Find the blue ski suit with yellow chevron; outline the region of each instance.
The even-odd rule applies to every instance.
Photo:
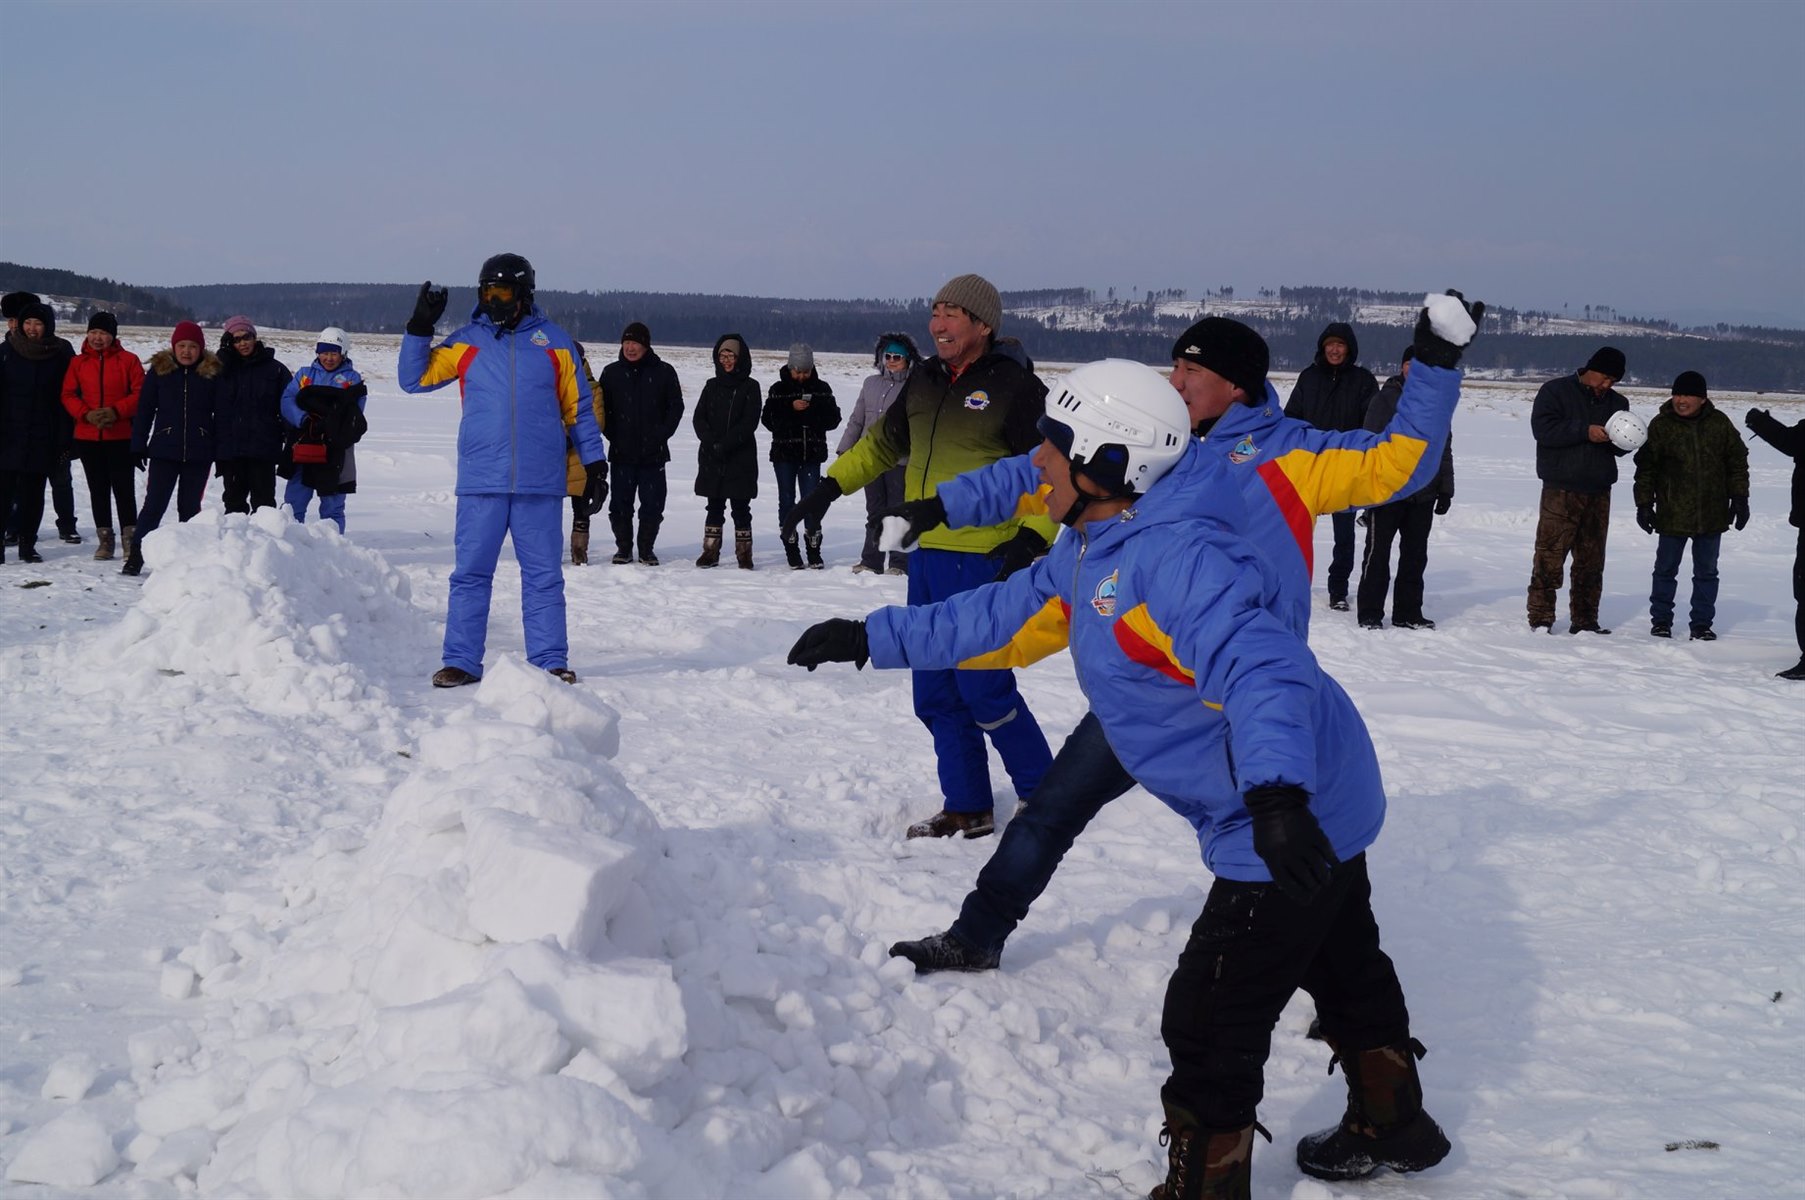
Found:
[[[478,309],[470,322],[435,347],[428,336],[404,335],[399,353],[398,380],[404,393],[420,394],[457,382],[464,402],[458,437],[455,567],[451,577],[443,663],[481,676],[494,571],[504,537],[511,535],[521,571],[523,620],[528,661],[546,670],[567,668],[568,648],[562,569],[562,520],[567,448],[573,445],[585,465],[606,460],[590,390],[572,340],[535,305],[512,329],[500,326]]]

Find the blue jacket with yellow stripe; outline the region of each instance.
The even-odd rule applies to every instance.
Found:
[[[1269,382],[1263,404],[1232,404],[1202,440],[1206,451],[1222,460],[1247,499],[1247,523],[1238,530],[1274,560],[1281,583],[1281,616],[1302,636],[1308,632],[1315,518],[1322,514],[1402,499],[1426,485],[1438,472],[1459,395],[1462,372],[1414,363],[1391,423],[1380,432],[1322,430],[1285,415]],[[1018,456],[939,484],[937,494],[946,508],[948,526],[992,525],[1014,513],[1046,511],[1036,472],[1027,456]]]
[[[606,459],[590,391],[573,341],[535,305],[513,330],[500,327],[478,309],[471,321],[435,347],[428,336],[403,335],[397,372],[402,391],[412,394],[430,392],[457,380],[464,409],[459,427],[457,494],[566,495],[566,445],[573,444],[584,465]]]
[[[1369,847],[1383,823],[1385,801],[1375,749],[1351,699],[1319,666],[1297,630],[1282,615],[1284,586],[1272,561],[1238,534],[1232,469],[1203,442],[1193,440],[1177,467],[1121,516],[1074,530],[1029,570],[934,605],[879,609],[865,622],[874,665],[927,669],[1020,667],[1070,644],[1079,682],[1116,755],[1137,781],[1194,825],[1207,867],[1220,878],[1267,882],[1271,876],[1255,850],[1243,793],[1260,785],[1295,785],[1309,793],[1311,810],[1343,861]],[[1197,496],[1215,497],[1216,515],[1198,515]]]

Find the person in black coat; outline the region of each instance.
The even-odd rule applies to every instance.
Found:
[[[787,364],[780,371],[780,379],[770,386],[761,421],[773,436],[769,454],[777,483],[780,527],[784,526],[797,499],[806,497],[820,484],[821,466],[827,458],[826,433],[840,425],[842,416],[830,385],[816,374],[812,348],[799,342],[791,347]],[[804,536],[810,569],[823,569],[821,524],[819,515],[806,519]],[[793,570],[804,567],[795,530],[787,530],[782,537],[788,564]]]
[[[610,520],[617,542],[616,561],[627,561],[634,546],[634,506],[637,497],[639,522],[637,541],[639,562],[656,567],[655,542],[663,520],[667,494],[666,465],[670,459],[669,446],[684,413],[684,400],[677,372],[652,349],[648,326],[634,321],[623,330],[619,358],[602,369],[600,380],[608,458],[611,465]]]
[[[172,332],[170,349],[159,352],[150,360],[133,425],[133,452],[148,474],[143,499],[131,536],[126,539],[127,558],[120,573],[135,576],[143,569],[142,542],[160,526],[173,493],[181,523],[197,516],[216,455],[216,408],[218,379],[224,368],[217,356],[205,350],[203,332],[197,323],[183,320]]]
[[[744,569],[753,569],[750,500],[757,496],[756,432],[761,418],[762,400],[758,383],[752,378],[750,355],[743,338],[736,333],[726,333],[714,345],[715,372],[700,394],[692,421],[699,443],[695,493],[706,500],[704,547],[695,565],[709,568],[718,564],[726,507],[731,501],[737,564]]]
[[[1381,628],[1384,620],[1387,591],[1391,592],[1391,623],[1394,628],[1431,631],[1436,625],[1423,614],[1424,573],[1426,568],[1427,544],[1434,517],[1448,513],[1454,493],[1454,469],[1450,434],[1435,478],[1416,492],[1400,500],[1367,509],[1368,535],[1356,597],[1356,617],[1363,628]],[[1381,433],[1393,419],[1414,355],[1414,348],[1405,348],[1399,374],[1389,378],[1368,407],[1364,429]],[[1393,539],[1399,541],[1398,568],[1394,583],[1389,562]]]
[[[1758,437],[1794,460],[1791,488],[1790,524],[1798,529],[1798,541],[1792,572],[1793,595],[1795,600],[1795,633],[1801,652],[1799,664],[1778,673],[1778,677],[1791,680],[1805,680],[1805,475],[1801,469],[1805,462],[1805,419],[1789,427],[1774,419],[1767,410],[1751,409],[1745,416],[1745,424]]]
[[[1595,352],[1579,372],[1546,382],[1538,391],[1531,411],[1531,431],[1536,443],[1536,470],[1542,486],[1531,579],[1526,596],[1529,628],[1553,631],[1556,598],[1569,554],[1573,561],[1569,591],[1570,633],[1609,634],[1598,622],[1609,518],[1610,492],[1618,476],[1617,458],[1628,452],[1613,445],[1605,424],[1614,413],[1628,410],[1628,402],[1613,386],[1626,372],[1626,358],[1620,350],[1606,345]]]
[[[1364,429],[1369,405],[1379,389],[1373,373],[1358,365],[1359,347],[1351,325],[1337,321],[1328,325],[1319,336],[1314,362],[1301,373],[1284,407],[1284,415],[1307,422],[1320,430],[1348,431]],[[1331,609],[1343,611],[1348,608],[1348,587],[1354,561],[1355,515],[1351,510],[1332,514],[1333,551],[1326,579]]]
[[[237,514],[275,505],[276,466],[282,457],[284,433],[279,402],[293,374],[258,337],[257,330],[248,317],[234,316],[225,321],[219,353],[222,369],[218,384],[217,411],[217,476],[222,480],[224,511]]]
[[[74,423],[60,401],[64,377],[75,354],[67,341],[55,336],[55,313],[40,301],[23,304],[17,317],[19,328],[9,331],[0,350],[0,513],[15,515],[19,561],[30,564],[43,561],[35,545],[43,512],[46,485],[59,460],[66,464]]]

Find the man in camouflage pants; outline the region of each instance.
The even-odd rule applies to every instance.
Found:
[[[1531,428],[1537,447],[1537,475],[1543,482],[1527,608],[1530,629],[1553,631],[1556,598],[1569,553],[1573,562],[1569,593],[1570,633],[1609,634],[1598,623],[1611,488],[1618,476],[1616,459],[1625,452],[1613,446],[1604,425],[1613,413],[1628,410],[1628,401],[1613,388],[1626,371],[1625,355],[1609,346],[1600,348],[1580,372],[1544,383],[1532,405]]]

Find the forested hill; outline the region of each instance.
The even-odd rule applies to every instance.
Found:
[[[1144,292],[1128,300],[1078,287],[1004,293],[1005,333],[1018,337],[1037,360],[1072,362],[1115,356],[1156,363],[1168,361],[1175,337],[1202,315],[1228,315],[1251,324],[1269,340],[1276,369],[1295,370],[1310,363],[1319,333],[1330,321],[1349,321],[1358,333],[1360,361],[1382,377],[1392,371],[1409,339],[1421,291],[1310,286],[1262,289],[1250,297],[1227,287],[1193,299],[1177,288]],[[1494,309],[1468,359],[1470,368],[1492,375],[1530,377],[1574,371],[1603,343],[1625,350],[1632,384],[1663,387],[1683,370],[1699,370],[1719,389],[1805,392],[1805,331],[1722,325],[1693,330],[1591,304],[1579,312]],[[870,352],[879,333],[899,329],[926,343],[928,299],[807,300],[687,293],[545,291],[538,293],[539,304],[576,337],[596,348],[612,345],[628,322],[644,321],[659,345],[709,346],[722,332],[738,332],[754,347],[781,349],[798,340],[824,351]],[[0,263],[0,286],[57,296],[66,314],[84,320],[90,307],[110,307],[127,323],[164,324],[190,316],[212,327],[240,311],[273,328],[315,329],[334,324],[354,332],[400,332],[412,310],[418,284],[280,283],[138,288],[59,271]],[[475,307],[475,288],[453,286],[443,331]]]

